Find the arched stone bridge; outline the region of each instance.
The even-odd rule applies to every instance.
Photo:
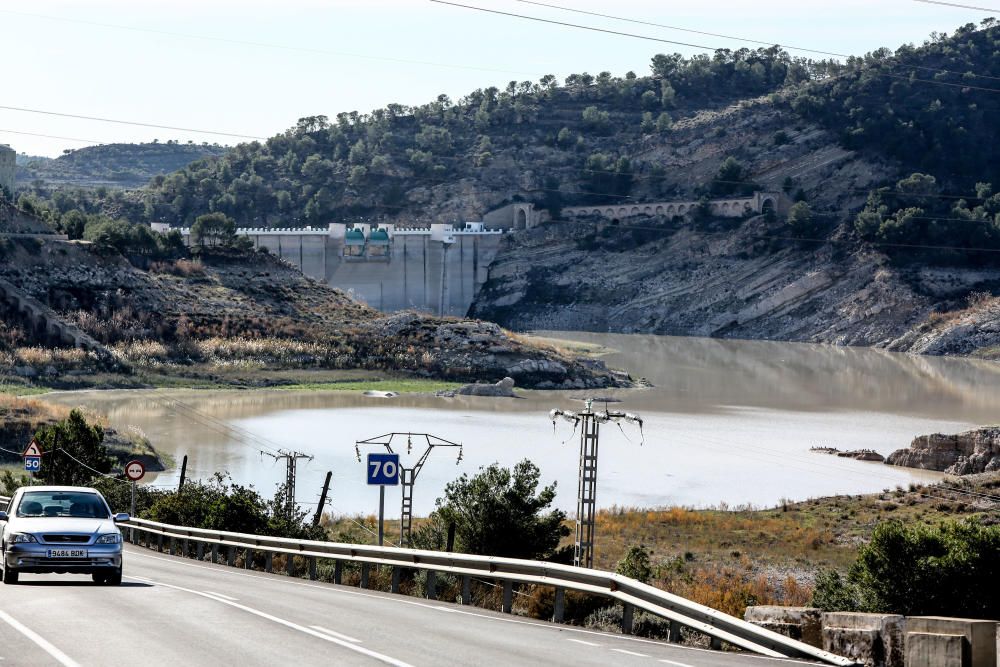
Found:
[[[700,205],[700,201],[662,201],[660,202],[632,203],[625,204],[621,203],[563,208],[563,215],[572,217],[591,216],[599,216],[611,220],[619,220],[631,217],[644,216],[686,216],[692,214]],[[740,217],[750,214],[763,214],[770,210],[779,215],[786,213],[790,202],[783,193],[769,192],[757,192],[753,196],[710,199],[708,203],[713,214],[720,217]]]

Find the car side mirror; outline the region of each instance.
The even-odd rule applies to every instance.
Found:
[[[116,523],[119,522],[126,522],[130,521],[131,516],[127,513],[116,513],[113,519]]]
[[[8,514],[4,511],[0,511],[0,521],[7,521],[9,517],[8,518]]]

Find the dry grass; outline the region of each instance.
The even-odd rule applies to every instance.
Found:
[[[516,333],[505,329],[502,332],[513,341],[526,347],[552,353],[565,358],[573,358],[582,356],[595,357],[610,353],[609,349],[597,344],[530,335]]]
[[[737,565],[713,567],[709,566],[699,567],[690,572],[682,572],[658,579],[655,584],[673,593],[731,615],[742,618],[748,606],[761,605],[804,606],[809,604],[812,598],[813,587],[799,582],[792,574],[776,581],[746,560]]]
[[[631,545],[642,544],[652,547],[657,554],[681,555],[687,552],[731,556],[733,552],[746,553],[771,561],[778,559],[793,560],[797,558],[813,560],[818,556],[830,556],[829,552],[836,549],[834,532],[828,527],[803,521],[795,515],[749,511],[693,510],[677,507],[663,510],[648,510],[617,508],[600,512],[597,519],[597,532],[601,539],[600,561],[602,567],[612,567]]]
[[[157,367],[169,362],[171,355],[170,350],[162,343],[152,340],[139,340],[135,341],[123,342],[118,343],[111,348],[112,353],[119,359],[133,366],[148,367]]]
[[[149,273],[169,274],[187,278],[195,276],[203,276],[206,272],[204,265],[200,259],[189,260],[187,259],[179,259],[173,262],[153,262],[150,266]]]
[[[306,366],[321,365],[333,352],[328,346],[317,343],[275,338],[259,338],[238,336],[229,338],[215,337],[200,341],[195,343],[202,357],[211,363],[222,366],[237,364],[255,366],[275,365],[288,366]]]
[[[13,420],[28,421],[57,421],[65,418],[69,415],[70,409],[66,407],[49,403],[41,400],[16,397],[8,394],[0,393],[0,420],[5,422]]]
[[[47,348],[37,346],[33,347],[18,347],[11,353],[6,353],[4,361],[10,362],[10,365],[23,365],[35,367],[53,366],[61,369],[78,368],[86,364],[89,358],[87,352],[81,349],[73,348]]]

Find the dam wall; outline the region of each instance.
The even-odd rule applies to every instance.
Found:
[[[440,315],[466,316],[479,290],[488,278],[488,269],[497,253],[504,230],[491,228],[477,222],[458,227],[448,224],[436,224],[419,228],[397,228],[392,225],[379,226],[363,224],[346,225],[333,223],[326,229],[317,228],[275,229],[240,228],[236,234],[250,238],[256,248],[264,249],[297,267],[306,275],[343,290],[372,307],[385,312],[413,309]],[[186,243],[190,244],[190,228],[180,230]],[[165,233],[170,227],[154,223],[153,230]]]
[[[500,234],[455,234],[450,242],[432,239],[428,234],[403,233],[394,235],[389,254],[385,257],[356,258],[345,254],[335,239],[326,258],[325,280],[331,285],[343,288],[355,297],[384,312],[412,309],[443,315],[465,316],[482,284],[486,282],[488,269],[499,247]]]

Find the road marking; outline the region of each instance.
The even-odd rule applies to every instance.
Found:
[[[602,645],[595,643],[586,641],[572,638],[565,638],[567,641],[585,645],[593,647],[599,647]]]
[[[312,628],[319,631],[327,633],[331,635],[350,642],[357,643],[362,643],[361,640],[346,635],[324,627],[320,626],[313,625]]]
[[[627,650],[623,649],[616,648],[612,648],[609,650],[625,654],[638,657],[646,657],[646,658],[650,657],[649,655]]]
[[[233,601],[238,601],[238,598],[211,591],[204,591],[209,594],[226,600]]]
[[[4,611],[0,611],[0,619],[22,634],[42,649],[58,662],[65,667],[79,667],[79,664],[70,658],[64,653],[42,637],[12,617]]]
[[[660,659],[659,662],[677,667],[693,667],[685,663],[678,662],[666,659]]]
[[[169,588],[193,594],[225,604],[292,629],[324,640],[396,667],[412,667],[412,665],[383,654],[358,646],[352,643],[272,615],[236,602],[215,597],[205,592],[155,581],[147,578],[129,577],[146,581],[158,586]],[[76,663],[69,663],[66,667],[76,666]]]
[[[259,579],[287,586],[298,586],[320,590],[333,594],[357,596],[438,610],[446,610],[453,613],[499,622],[532,626],[560,632],[565,632],[662,647],[667,646],[679,652],[720,654],[719,652],[704,648],[669,644],[662,641],[631,636],[614,635],[609,633],[540,621],[520,620],[459,609],[450,609],[446,606],[421,603],[401,595],[367,593],[341,585],[308,583],[289,579],[281,575],[271,575],[241,571],[236,568],[230,568],[223,564],[200,564],[176,557],[164,557],[147,553],[141,548],[128,548],[131,557],[161,561],[175,565],[204,570],[229,576]],[[802,665],[806,667],[815,667],[816,663],[790,658],[775,658],[751,654],[742,654],[741,659],[776,662],[791,665]],[[143,577],[130,577],[137,580]]]

